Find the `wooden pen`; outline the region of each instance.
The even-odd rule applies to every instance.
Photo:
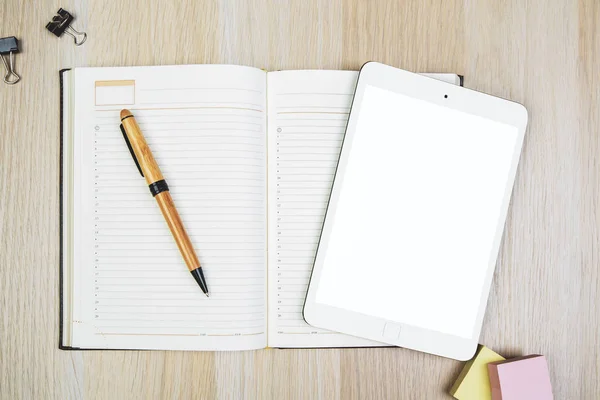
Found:
[[[140,173],[145,178],[151,193],[156,200],[186,264],[192,275],[204,293],[209,296],[207,285],[198,259],[171,197],[168,186],[134,117],[129,110],[123,109],[120,114],[121,122],[121,130],[125,140]]]

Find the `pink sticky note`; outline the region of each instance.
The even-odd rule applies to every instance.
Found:
[[[547,363],[545,357],[540,355],[531,355],[524,357],[516,358],[505,361],[493,362],[488,364],[488,369],[492,394],[492,400],[553,400],[552,390]]]

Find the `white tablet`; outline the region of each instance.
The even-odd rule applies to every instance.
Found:
[[[460,360],[470,359],[476,349],[527,123],[527,111],[522,105],[374,62],[368,62],[361,70],[316,258],[304,309],[304,319],[314,326]]]

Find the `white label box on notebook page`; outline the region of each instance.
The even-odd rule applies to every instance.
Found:
[[[95,81],[95,106],[127,105],[131,105],[135,104],[135,80],[107,80],[103,81]]]

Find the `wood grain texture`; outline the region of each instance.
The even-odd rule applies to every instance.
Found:
[[[524,103],[530,112],[530,124],[480,342],[507,357],[539,353],[547,356],[556,399],[600,399],[600,73],[600,3],[595,0],[549,0],[542,2],[515,0],[281,0],[184,0],[171,2],[158,0],[72,0],[67,2],[6,0],[0,3],[0,37],[16,35],[23,50],[17,57],[17,71],[24,79],[15,86],[0,85],[0,399],[141,399],[176,398],[217,399],[445,399],[462,363],[401,349],[270,350],[230,353],[107,351],[68,352],[58,350],[59,174],[59,112],[58,69],[68,67],[208,63],[239,63],[267,69],[318,68],[357,69],[366,61],[375,60],[411,70],[465,74],[465,86]],[[69,37],[58,39],[43,28],[60,5],[76,15],[75,27],[88,33],[88,41],[77,49]]]
[[[185,229],[183,222],[180,217],[169,191],[163,191],[154,197],[172,235],[176,243],[182,257],[189,270],[192,271],[200,267],[200,264],[195,252],[194,247]]]

